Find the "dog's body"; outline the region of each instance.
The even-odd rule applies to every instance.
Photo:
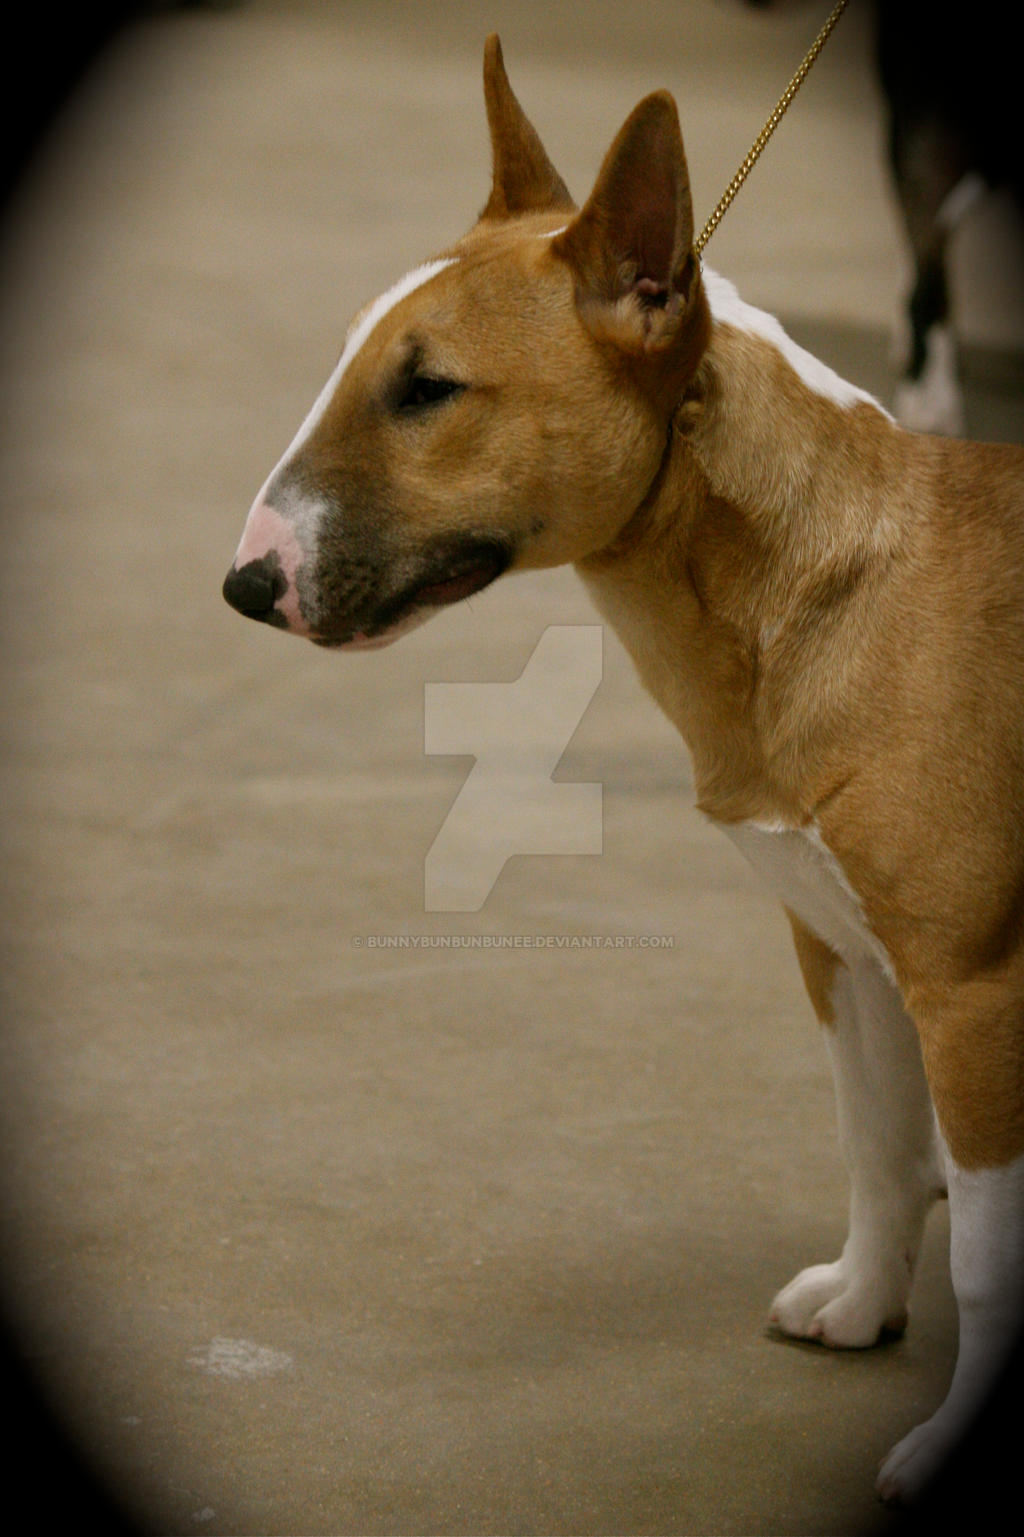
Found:
[[[332,380],[253,506],[224,594],[241,611],[336,648],[381,645],[508,570],[573,563],[692,753],[699,803],[764,873],[788,909],[802,971],[825,1032],[836,1077],[840,1134],[852,1185],[850,1235],[839,1261],[805,1270],[776,1297],[772,1316],[786,1334],[863,1347],[904,1324],[916,1256],[930,1200],[948,1187],[962,1346],[947,1401],[889,1454],[878,1483],[887,1498],[914,1498],[979,1406],[1021,1323],[1024,1268],[1024,451],[909,435],[875,403],[801,350],[695,259],[689,185],[674,103],[662,92],[640,103],[609,152],[589,202],[578,212],[512,94],[493,38],[486,52],[485,85],[494,154],[494,188],[478,225],[443,256],[406,277],[358,318]]]

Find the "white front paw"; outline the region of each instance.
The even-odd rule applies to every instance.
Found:
[[[900,1333],[906,1325],[906,1308],[894,1302],[890,1288],[851,1275],[841,1260],[831,1264],[806,1268],[775,1297],[769,1319],[788,1335],[815,1340],[834,1348],[864,1348],[875,1344],[882,1333]]]
[[[876,1482],[877,1492],[885,1502],[911,1506],[919,1500],[945,1463],[958,1438],[960,1425],[940,1410],[927,1421],[916,1427],[895,1446],[882,1461]]]

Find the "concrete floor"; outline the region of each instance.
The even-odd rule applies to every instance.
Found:
[[[606,633],[602,680],[555,777],[603,785],[602,854],[513,857],[480,912],[425,911],[424,862],[468,767],[424,752],[425,684],[516,679],[547,626],[597,623],[571,571],[510,579],[382,654],[333,657],[236,618],[218,593],[250,500],[330,370],[351,311],[470,223],[488,191],[479,73],[483,35],[498,27],[515,85],[573,191],[582,195],[620,121],[646,91],[667,84],[679,99],[700,212],[710,210],[820,21],[823,5],[791,5],[773,18],[713,0],[587,3],[480,0],[445,4],[252,2],[218,10],[159,9],[119,38],[62,117],[13,207],[3,250],[2,343],[4,1078],[3,1288],[10,1331],[91,1469],[143,1530],[162,1534],[555,1533],[834,1534],[903,1532],[872,1494],[878,1458],[943,1396],[956,1348],[944,1209],[932,1214],[907,1337],[851,1356],[784,1343],[765,1328],[769,1298],[804,1263],[835,1257],[844,1236],[845,1195],[827,1066],[780,914],[727,843],[691,811],[687,757]],[[854,7],[708,252],[711,262],[859,384],[889,394],[888,339],[907,269],[886,180],[863,8]],[[976,435],[1024,439],[1021,302],[1009,280],[997,199],[964,230],[955,257]],[[42,1530],[71,1473],[23,1477]]]

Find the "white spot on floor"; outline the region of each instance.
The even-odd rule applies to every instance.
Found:
[[[210,1375],[237,1379],[261,1377],[288,1370],[293,1366],[293,1358],[286,1353],[243,1339],[216,1337],[206,1347],[192,1352],[188,1358],[190,1364],[205,1371]]]

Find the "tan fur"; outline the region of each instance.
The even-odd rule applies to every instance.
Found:
[[[643,535],[579,564],[582,576],[633,655],[641,677],[691,746],[701,809],[721,821],[817,822],[890,956],[920,1036],[940,1122],[955,1158],[965,1167],[1005,1163],[1024,1150],[1024,455],[1018,450],[911,437],[868,406],[845,411],[801,388],[761,340],[716,328],[681,423],[660,497],[645,509]],[[782,432],[782,450],[768,456],[769,438]]]
[[[790,924],[802,976],[816,1014],[823,1025],[835,1025],[835,1010],[833,995],[836,971],[841,962],[832,949],[787,909],[786,914]]]
[[[1024,1150],[1024,452],[911,436],[870,406],[841,407],[807,389],[783,356],[762,338],[719,324],[674,414],[672,445],[656,488],[620,538],[577,568],[631,652],[645,684],[679,728],[693,754],[700,807],[722,821],[816,822],[858,895],[872,929],[888,951],[918,1030],[937,1111],[952,1154],[964,1168],[1006,1163]],[[820,954],[808,980],[816,1008],[828,1018]],[[797,944],[806,975],[810,946],[802,935]]]

